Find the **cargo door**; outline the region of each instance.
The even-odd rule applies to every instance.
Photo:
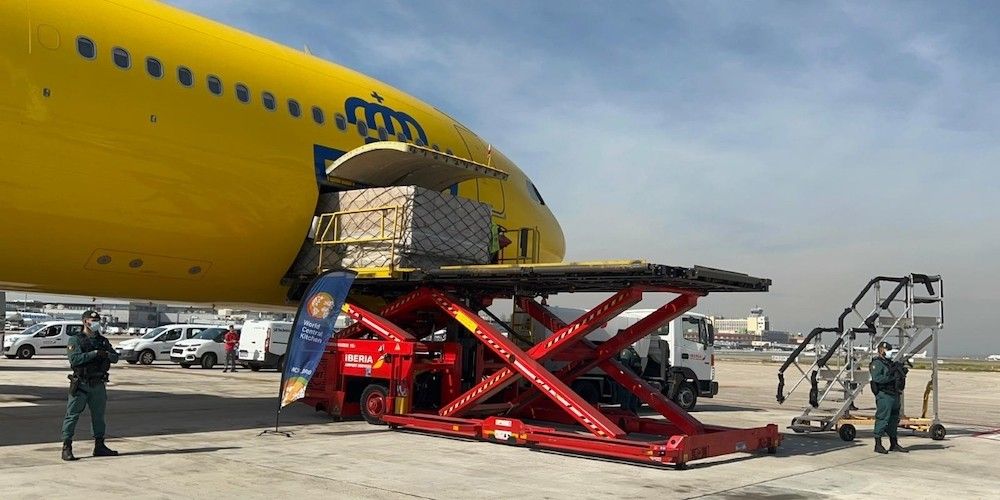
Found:
[[[477,178],[476,183],[479,202],[487,203],[492,206],[494,215],[502,217],[505,211],[505,200],[503,184],[499,179],[491,178]],[[468,129],[456,124],[455,127],[463,141],[468,152],[470,160],[490,166],[490,158],[488,147],[481,139]]]

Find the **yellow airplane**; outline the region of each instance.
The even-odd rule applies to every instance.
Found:
[[[403,142],[447,153],[503,171],[509,177],[463,180],[452,192],[492,204],[496,222],[508,228],[537,227],[537,261],[558,263],[564,256],[563,231],[528,177],[512,162],[459,123],[437,109],[383,83],[327,61],[150,0],[3,0],[0,4],[0,252],[0,289],[193,302],[285,305],[287,290],[281,283],[309,231],[327,166],[343,155],[379,141]]]

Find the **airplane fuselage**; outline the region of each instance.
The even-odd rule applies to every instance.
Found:
[[[0,289],[196,302],[284,305],[287,290],[280,283],[309,230],[324,168],[342,154],[372,141],[396,140],[433,148],[497,168],[510,176],[506,181],[479,179],[458,184],[457,195],[492,203],[495,220],[507,227],[537,227],[540,235],[539,262],[561,261],[565,251],[561,228],[523,171],[465,127],[429,105],[374,79],[312,56],[152,1],[6,0],[0,7],[0,242]]]

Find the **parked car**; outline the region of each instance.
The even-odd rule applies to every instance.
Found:
[[[168,360],[174,344],[178,341],[192,338],[206,329],[211,328],[216,325],[198,324],[171,324],[152,329],[138,339],[126,340],[115,346],[120,358],[131,364],[140,363],[147,366],[157,360]]]
[[[216,364],[225,361],[225,350],[224,337],[229,328],[225,327],[213,327],[204,330],[193,338],[175,343],[171,351],[170,359],[185,369],[197,364],[206,369],[212,368]],[[241,329],[237,327],[237,333]]]
[[[3,344],[3,354],[10,359],[16,358],[29,359],[35,355],[65,355],[68,344],[69,337],[83,332],[83,325],[81,321],[48,321],[33,325],[21,332],[15,333],[9,333],[5,336]]]

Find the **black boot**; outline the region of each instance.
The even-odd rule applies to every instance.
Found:
[[[880,437],[875,437],[875,446],[874,451],[881,454],[887,454],[888,452],[884,447],[882,442],[882,438]]]
[[[109,449],[105,444],[104,439],[95,439],[95,445],[94,449],[93,456],[97,457],[106,456],[118,456],[119,453],[117,451]]]
[[[67,440],[63,442],[61,458],[65,461],[72,461],[79,460],[73,455],[72,446],[72,441]]]
[[[896,436],[890,436],[889,438],[890,442],[890,446],[889,451],[897,452],[908,453],[907,449],[899,445],[898,440]]]

